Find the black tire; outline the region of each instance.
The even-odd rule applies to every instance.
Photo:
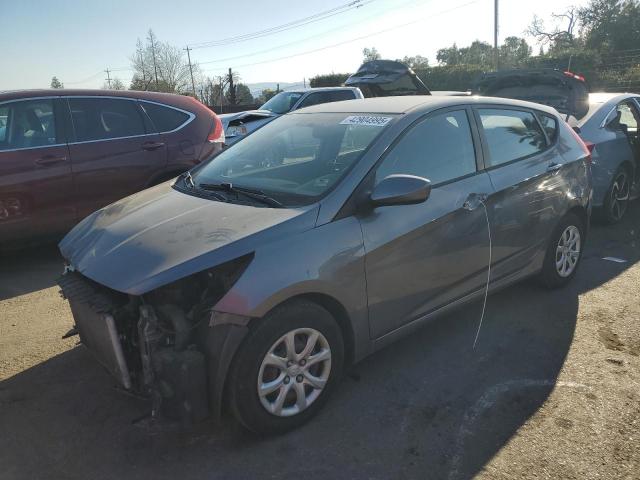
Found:
[[[629,170],[626,166],[622,165],[616,172],[607,191],[604,203],[600,213],[601,220],[608,224],[616,224],[622,220],[627,210],[631,191],[632,176]]]
[[[558,288],[567,285],[575,275],[578,269],[584,248],[585,237],[585,227],[582,220],[575,213],[567,213],[559,223],[551,236],[545,257],[543,267],[539,277],[543,285],[549,288]],[[558,260],[557,255],[564,258],[558,251],[562,238],[570,227],[575,227],[579,233],[579,249],[575,263],[571,270],[564,271],[564,276],[557,265]]]
[[[323,406],[339,381],[342,373],[344,358],[344,345],[340,328],[330,313],[320,305],[307,301],[292,301],[277,308],[255,323],[237,353],[229,371],[227,392],[229,405],[234,415],[243,426],[258,434],[274,434],[286,432],[303,424],[315,415]],[[312,329],[321,333],[328,344],[331,359],[325,386],[319,391],[319,395],[303,410],[290,416],[279,416],[268,411],[266,407],[258,394],[258,383],[263,361],[276,341],[295,329]],[[302,375],[289,377],[287,371],[273,367],[265,367],[275,369],[278,375],[288,375],[292,384],[287,383],[291,392],[287,393],[285,398],[298,395],[294,388],[307,388],[310,392],[315,391],[309,386],[305,387],[303,383],[295,384]],[[303,333],[295,337],[297,342],[301,336],[303,343],[305,337]],[[311,366],[326,368],[326,364]],[[275,396],[281,391],[277,389]]]

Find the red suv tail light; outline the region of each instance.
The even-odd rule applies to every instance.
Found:
[[[225,143],[225,137],[224,130],[221,121],[215,113],[213,115],[214,123],[212,129],[207,138],[208,143]]]

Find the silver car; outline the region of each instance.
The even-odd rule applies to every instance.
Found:
[[[319,104],[363,98],[362,92],[358,88],[350,87],[322,87],[280,92],[269,100],[257,110],[246,111],[219,115],[225,132],[226,145],[232,144],[279,116],[295,110]]]
[[[639,194],[640,156],[640,95],[625,93],[594,93],[589,95],[590,108],[586,116],[572,123],[592,152],[593,191],[594,189],[593,204],[604,221],[610,223],[617,223],[622,219],[627,209],[628,202]]]
[[[346,368],[448,310],[533,275],[550,287],[562,287],[576,274],[588,230],[591,204],[590,154],[581,140],[552,108],[522,101],[479,97],[407,96],[348,101],[319,105],[284,115],[172,182],[161,184],[99,210],[77,225],[59,245],[67,267],[59,283],[70,304],[81,340],[126,389],[150,396],[154,413],[195,421],[211,415],[218,418],[225,400],[240,423],[255,432],[282,432],[308,421],[328,399]],[[284,144],[279,165],[267,166],[262,160],[273,144]]]

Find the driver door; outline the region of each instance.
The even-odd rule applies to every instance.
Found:
[[[464,205],[471,194],[489,194],[493,192],[488,175],[479,169],[476,157],[479,152],[477,136],[470,127],[471,114],[468,110],[461,108],[435,112],[411,127],[391,149],[379,165],[375,173],[375,185],[390,174],[410,174],[430,179],[432,186],[430,197],[423,203],[411,205],[382,206],[360,215],[366,254],[365,262],[371,338],[378,338],[486,286],[489,257],[489,240],[487,218],[482,204],[478,203],[465,210]]]

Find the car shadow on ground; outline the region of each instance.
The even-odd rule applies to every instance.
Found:
[[[478,302],[433,321],[430,325],[361,362],[352,369],[323,411],[312,422],[293,432],[278,437],[260,438],[244,431],[228,417],[219,425],[208,422],[192,427],[133,421],[148,412],[147,403],[116,392],[110,379],[82,347],[75,348],[0,383],[0,463],[6,478],[183,478],[285,478],[292,475],[308,478],[451,478],[470,478],[479,472],[558,387],[557,378],[573,340],[580,294],[595,288],[617,276],[640,259],[640,205],[635,204],[623,225],[594,228],[578,275],[568,287],[548,292],[529,280],[491,296],[476,350],[472,348],[482,305]],[[625,263],[601,260],[608,256],[620,257]]]
[[[54,286],[58,277],[62,273],[63,263],[62,259],[55,244],[46,244],[26,249],[0,252],[0,301],[6,299],[26,294]],[[29,275],[24,274],[29,271]]]

